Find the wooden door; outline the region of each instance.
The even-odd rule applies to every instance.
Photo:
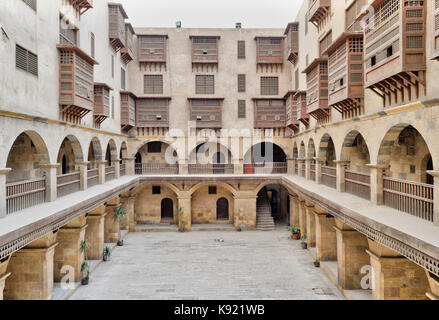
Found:
[[[173,220],[174,216],[173,211],[173,200],[168,198],[166,198],[162,200],[161,207],[161,220]]]
[[[217,220],[229,220],[229,203],[227,199],[225,198],[220,198],[217,202]]]

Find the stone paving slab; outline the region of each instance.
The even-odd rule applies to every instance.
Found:
[[[100,265],[91,276],[89,285],[78,289],[70,298],[75,300],[88,299],[122,300],[137,299],[145,300],[156,299],[180,299],[197,300],[201,299],[252,300],[278,299],[282,300],[295,299],[332,299],[344,299],[343,296],[320,269],[313,266],[313,259],[308,251],[301,249],[300,242],[290,240],[288,232],[283,227],[273,232],[250,231],[245,233],[221,231],[176,233],[130,233],[125,238],[125,245],[113,252],[111,261]]]

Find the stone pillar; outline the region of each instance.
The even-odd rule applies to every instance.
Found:
[[[185,175],[189,174],[189,170],[188,161],[187,159],[179,159],[178,165],[179,167],[179,174],[181,175]]]
[[[46,202],[51,202],[56,201],[57,197],[57,170],[60,165],[58,164],[49,164],[47,165],[41,165],[40,167],[44,172],[44,173],[46,180]]]
[[[242,226],[248,229],[256,229],[256,214],[257,210],[256,208],[257,196],[255,196],[253,192],[247,192],[241,191],[234,196],[235,223],[234,224],[236,228]]]
[[[123,230],[133,231],[134,229],[134,208],[135,196],[128,192],[129,193],[125,193],[120,196],[121,205],[122,209],[124,209],[126,213],[126,216],[125,216],[120,223],[120,229]]]
[[[85,234],[85,239],[89,246],[87,253],[87,259],[92,260],[101,260],[103,256],[104,242],[104,222],[106,214],[106,209],[105,205],[101,205],[88,213],[86,218],[87,226]]]
[[[104,228],[104,243],[116,243],[120,240],[119,235],[120,228],[119,221],[116,220],[114,211],[120,206],[120,200],[118,196],[105,204],[106,208],[106,212]]]
[[[233,171],[235,175],[240,175],[244,174],[244,160],[242,159],[235,159],[232,161],[233,165]]]
[[[308,247],[315,247],[316,245],[316,234],[315,221],[314,212],[315,208],[313,204],[310,202],[306,201],[305,205],[306,211],[306,231],[307,243]]]
[[[7,269],[10,258],[10,255],[9,257],[3,260],[0,260],[0,301],[3,300],[3,293],[5,285],[5,283],[6,279],[12,274],[9,272],[7,272]]]
[[[287,161],[288,174],[293,175],[295,170],[296,159],[290,158],[288,158]]]
[[[87,226],[87,221],[85,214],[73,220],[59,230],[57,239],[58,245],[55,250],[54,263],[54,282],[61,282],[62,279],[66,274],[64,269],[66,266],[73,267],[74,273],[74,282],[80,282],[82,278],[81,267],[84,260],[84,254],[80,250],[81,243],[85,238],[85,234]]]
[[[372,296],[374,300],[423,300],[427,299],[426,294],[429,288],[427,277],[424,269],[413,262],[394,251],[374,241],[368,239],[369,245],[367,252],[370,256],[370,263],[372,267]]]
[[[303,161],[305,161],[305,178],[308,180],[310,180],[311,176],[311,161],[314,159],[310,158],[307,158]]]
[[[336,218],[335,221],[336,226],[335,227],[337,239],[337,252],[338,274],[338,284],[344,289],[350,290],[357,289],[362,289],[361,282],[362,278],[367,275],[364,273],[363,267],[370,265],[370,261],[369,256],[366,251],[368,247],[367,237],[345,224],[340,220]]]
[[[135,175],[135,157],[130,157],[128,158],[123,158],[123,160],[125,164],[126,168],[125,167],[126,173],[126,175],[130,176]]]
[[[345,184],[345,173],[347,169],[350,162],[351,161],[339,160],[338,160],[333,162],[337,163],[336,164],[336,188],[338,192],[344,192],[346,191]]]
[[[326,159],[324,158],[319,158],[317,157],[313,159],[316,161],[316,181],[314,181],[318,184],[321,184],[322,182],[322,167],[325,163]]]
[[[88,181],[88,168],[89,162],[76,162],[75,165],[77,170],[80,171],[80,190],[83,191],[87,189],[88,187],[87,183]]]
[[[371,186],[371,202],[377,205],[382,205],[383,203],[383,177],[385,173],[386,170],[390,168],[390,166],[386,165],[379,165],[369,164],[366,166],[370,168]]]
[[[115,169],[115,179],[119,179],[120,177],[120,161],[122,160],[118,159],[114,159],[116,160],[112,160],[111,162]]]
[[[428,281],[430,286],[430,290],[426,293],[426,296],[431,300],[439,300],[439,277],[434,275],[426,270],[425,270]]]
[[[299,199],[297,195],[289,195],[290,207],[290,226],[293,227],[299,227]]]
[[[187,193],[183,193],[183,194],[178,195],[178,215],[179,213],[178,225],[180,230],[183,226],[184,223],[184,230],[186,231],[190,231],[191,229],[191,199],[192,199],[191,195]]]
[[[52,232],[33,242],[24,248],[14,253],[11,258],[6,272],[12,273],[6,282],[4,292],[4,299],[9,300],[51,300],[53,295],[54,269],[54,252],[57,245],[56,240],[57,234]]]
[[[0,169],[0,218],[2,218],[6,217],[6,208],[7,210],[6,201],[6,179],[7,175],[11,170],[10,168],[6,168],[4,169]]]
[[[305,160],[303,159],[297,159],[298,161],[298,174],[300,177],[304,177],[302,172],[303,172],[302,170],[304,163]]]
[[[96,163],[98,167],[98,175],[99,173],[98,182],[100,184],[104,184],[105,182],[105,170],[107,162],[108,161],[96,161]]]
[[[433,221],[434,225],[439,226],[439,171],[427,171],[427,173],[434,177],[434,181],[433,198]]]
[[[307,235],[306,207],[305,200],[299,198],[299,226],[301,233],[301,237],[306,237]]]
[[[316,252],[317,260],[322,261],[337,261],[337,240],[335,228],[335,218],[322,210],[316,207],[316,209],[314,212],[315,216],[316,228]]]

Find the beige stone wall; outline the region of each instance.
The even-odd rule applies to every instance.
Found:
[[[171,223],[177,223],[178,219],[178,202],[177,195],[169,188],[165,186],[161,185],[156,185],[161,187],[161,194],[156,195],[152,194],[153,185],[147,185],[140,189],[137,193],[134,206],[135,206],[135,222],[143,224],[158,224],[162,222],[161,217],[161,208],[162,200],[166,198],[170,198],[173,202],[174,206],[174,219]]]
[[[192,224],[230,224],[234,222],[234,202],[233,195],[227,190],[222,187],[217,186],[217,194],[208,194],[208,186],[203,186],[195,192],[192,196]],[[229,220],[217,220],[217,214],[216,210],[217,206],[217,201],[221,198],[226,198],[229,203]]]

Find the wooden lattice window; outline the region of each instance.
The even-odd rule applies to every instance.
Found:
[[[245,41],[238,41],[238,59],[244,59],[246,58]]]
[[[193,62],[217,62],[218,58],[218,37],[192,37],[192,58]]]
[[[353,3],[346,11],[346,26],[348,31],[361,31],[361,27],[359,22],[356,19],[357,17],[360,13],[362,9],[366,4],[366,0],[357,0],[353,2]]]
[[[27,72],[32,74],[36,76],[38,76],[38,56],[18,45],[16,45],[16,67]]]
[[[125,90],[126,88],[126,72],[122,67],[121,70],[121,86],[122,90]]]
[[[22,1],[35,11],[37,10],[37,0],[24,0]]]
[[[243,119],[246,118],[246,101],[244,100],[238,100],[238,117],[239,119]]]
[[[214,76],[212,75],[197,75],[196,78],[196,94],[214,94],[215,90],[214,89]]]
[[[295,90],[298,90],[299,86],[299,72],[298,68],[295,72]]]
[[[112,78],[114,78],[115,64],[115,60],[113,54],[111,57],[111,72]]]
[[[166,36],[152,36],[142,35],[138,36],[139,42],[139,60],[146,62],[166,62]]]
[[[95,57],[95,36],[93,32],[90,33],[91,41],[91,55],[94,59]]]
[[[144,93],[147,94],[163,94],[163,75],[145,75],[144,78]]]
[[[257,38],[257,50],[258,62],[279,63],[283,62],[283,39],[279,38]]]
[[[244,74],[239,74],[238,77],[238,92],[246,92],[246,75]]]
[[[330,31],[320,42],[320,55],[331,45],[332,41],[332,31]]]
[[[59,29],[60,39],[59,43],[62,44],[77,46],[77,28],[70,24],[70,23],[66,22],[66,20],[61,17],[60,16],[59,25]]]
[[[261,77],[261,95],[277,95],[279,94],[278,77]]]

